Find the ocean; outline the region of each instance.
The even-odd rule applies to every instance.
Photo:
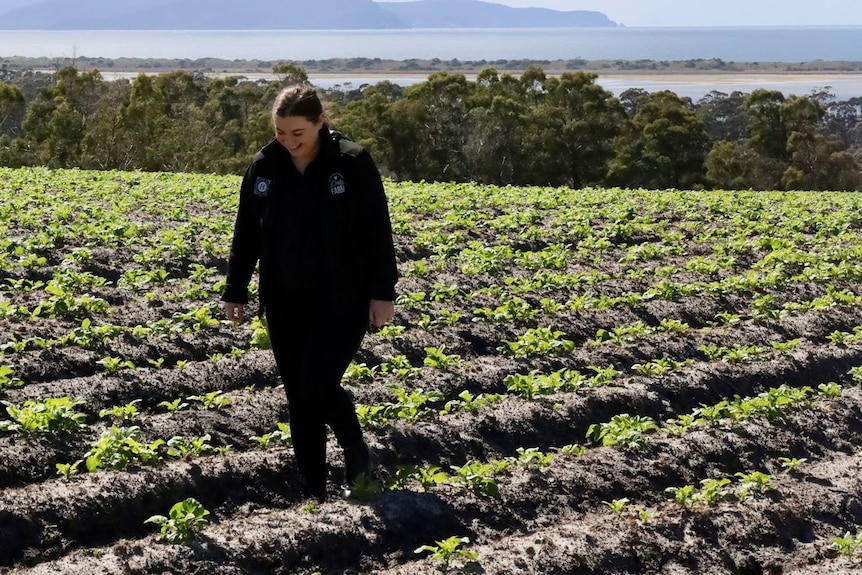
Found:
[[[682,60],[719,58],[727,62],[803,62],[815,60],[862,61],[862,27],[858,26],[831,27],[787,27],[500,29],[444,29],[319,31],[265,30],[224,31],[0,31],[0,58],[15,56],[66,58],[86,56],[112,59],[122,57],[192,59],[211,57],[234,60],[303,60],[358,57],[403,60],[412,58],[425,59],[488,61],[525,59],[536,60],[579,59],[592,60]],[[717,84],[696,79],[658,81],[620,77],[606,83],[609,88],[617,91],[631,87],[650,89],[669,89],[696,98],[712,89],[748,91],[774,81],[763,77],[742,78],[735,85]],[[840,99],[862,95],[862,74],[841,78],[786,79],[776,88],[801,94],[830,85]],[[349,82],[356,84],[356,78],[327,78],[329,84]],[[417,81],[406,74],[401,83]]]

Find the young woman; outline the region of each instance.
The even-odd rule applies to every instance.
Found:
[[[372,158],[362,147],[328,128],[320,98],[311,86],[295,85],[281,90],[272,108],[275,138],[255,155],[244,176],[228,264],[227,285],[221,297],[226,317],[240,323],[246,318],[247,286],[258,261],[260,314],[265,314],[271,345],[287,396],[290,428],[298,467],[304,481],[305,496],[326,499],[326,426],[331,428],[345,455],[345,483],[351,486],[361,473],[371,473],[369,449],[363,439],[352,398],[341,386],[342,375],[355,355],[367,330],[381,327],[393,319],[397,271],[389,214],[380,174]]]

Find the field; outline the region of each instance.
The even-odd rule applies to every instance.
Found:
[[[395,324],[368,336],[345,377],[375,456],[378,480],[341,493],[341,451],[330,441],[330,495],[323,505],[302,499],[286,426],[286,401],[259,321],[237,326],[221,320],[217,305],[236,204],[237,178],[196,175],[0,169],[0,570],[1,574],[408,574],[450,572],[498,574],[841,575],[862,570],[862,195],[847,193],[710,192],[492,187],[475,185],[387,183],[401,278]],[[191,498],[208,512],[191,506],[162,525],[146,521]]]

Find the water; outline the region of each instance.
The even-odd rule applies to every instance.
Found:
[[[223,59],[300,60],[360,57],[402,60],[411,58],[428,59],[432,58],[470,60],[524,59],[543,60],[565,59],[678,60],[720,58],[727,61],[798,62],[820,59],[862,61],[862,26],[839,27],[609,28],[545,29],[430,29],[367,31],[279,31],[263,30],[227,31],[0,31],[0,56],[62,57],[81,56],[111,58],[128,57],[151,58],[219,58]]]
[[[0,31],[0,58],[16,56],[66,58],[83,56],[112,59],[123,57],[181,59],[217,58],[232,60],[304,60],[357,57],[402,60],[410,59],[485,60],[492,66],[495,60],[561,60],[581,58],[587,60],[682,60],[720,58],[727,62],[805,62],[815,60],[862,61],[862,26],[837,27],[649,28],[511,29],[468,29],[305,31]],[[667,89],[696,100],[712,90],[749,92],[761,87],[801,95],[827,87],[841,100],[862,95],[862,74],[801,76],[703,76],[666,77],[609,75],[600,74],[599,83],[616,94],[632,87],[651,91]],[[425,79],[422,75],[377,76],[359,71],[360,77],[310,77],[319,86],[372,83],[386,79],[406,86]]]

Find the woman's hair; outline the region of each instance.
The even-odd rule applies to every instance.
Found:
[[[282,118],[294,116],[301,116],[312,122],[317,122],[323,113],[323,106],[315,88],[304,84],[295,84],[283,88],[277,96],[272,108],[273,121],[276,117]]]

